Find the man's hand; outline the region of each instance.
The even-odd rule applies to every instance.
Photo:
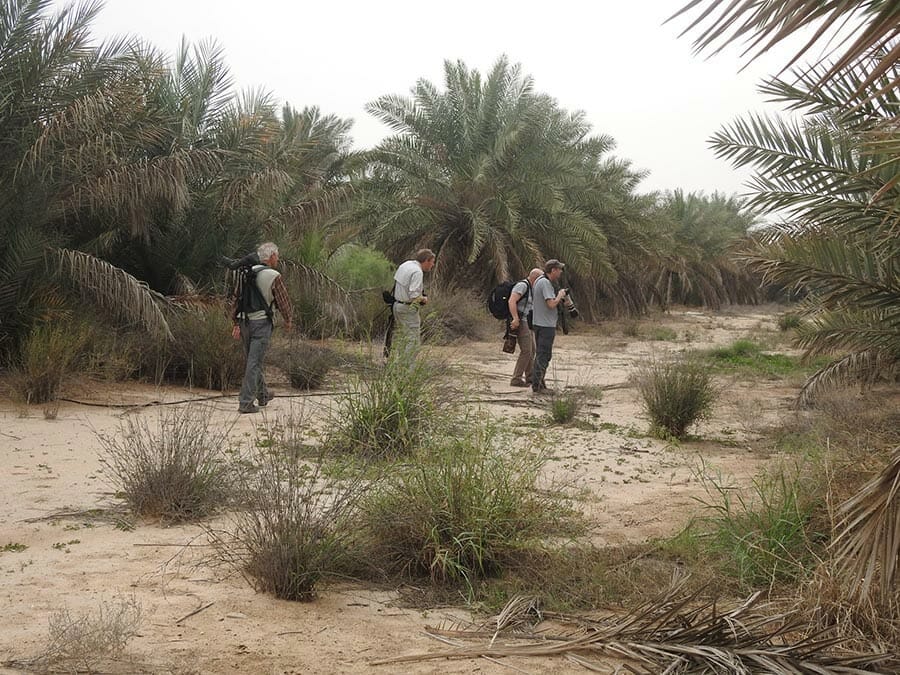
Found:
[[[510,324],[510,328],[514,330],[518,328],[520,324],[520,320],[519,317],[516,317],[511,320]]]
[[[235,340],[239,340],[240,338],[240,327],[238,324],[234,324],[233,327],[232,332],[232,336]]]

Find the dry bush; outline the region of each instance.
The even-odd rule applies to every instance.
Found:
[[[211,423],[211,408],[204,406],[160,409],[153,424],[143,417],[128,417],[120,425],[119,432],[113,435],[97,434],[103,450],[101,459],[110,469],[107,478],[136,515],[159,519],[165,522],[181,522],[202,518],[212,513],[227,500],[232,472],[224,452],[228,445],[229,427]]]
[[[283,348],[273,351],[269,360],[276,365],[288,378],[292,387],[296,389],[309,390],[318,388],[325,382],[330,370],[340,363],[338,355],[330,348],[303,341],[292,343],[289,348]]]
[[[351,524],[361,497],[367,489],[367,483],[357,476],[326,476],[321,469],[321,463],[304,461],[298,451],[302,443],[303,429],[301,418],[293,415],[279,420],[240,457],[242,469],[235,481],[235,495],[241,508],[230,517],[230,525],[224,530],[207,530],[216,552],[216,560],[232,567],[242,574],[256,590],[271,593],[282,600],[311,601],[322,579],[341,569],[347,553],[347,543],[354,530]]]
[[[55,400],[64,381],[76,368],[79,361],[83,356],[88,337],[88,330],[83,324],[63,325],[36,325],[20,345],[18,362],[12,371],[11,386],[13,395],[28,404],[42,404]]]
[[[423,339],[426,343],[439,344],[449,344],[459,340],[481,340],[497,330],[498,321],[489,313],[484,299],[476,295],[471,291],[450,286],[435,289],[428,294],[428,302],[420,311],[422,315]]]
[[[142,619],[142,608],[135,598],[117,597],[110,601],[101,601],[95,611],[73,612],[66,608],[53,613],[49,619],[49,642],[39,656],[16,665],[40,672],[97,672],[100,666],[120,658],[129,639],[137,635]]]

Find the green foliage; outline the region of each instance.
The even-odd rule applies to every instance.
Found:
[[[83,357],[89,334],[87,327],[79,323],[64,326],[58,323],[34,326],[20,347],[19,363],[13,374],[13,389],[29,404],[45,403],[58,398],[60,388],[66,376],[70,375]]]
[[[329,259],[325,267],[325,272],[351,294],[355,320],[348,331],[344,331],[350,338],[369,337],[380,332],[384,329],[387,316],[386,305],[382,302],[381,291],[392,287],[394,266],[383,254],[373,249],[354,244],[347,244],[336,251]]]
[[[370,561],[393,575],[430,578],[434,583],[471,586],[476,580],[498,575],[528,555],[530,549],[539,548],[544,537],[564,535],[575,527],[572,512],[558,489],[542,490],[538,483],[545,457],[515,444],[500,448],[500,440],[490,428],[476,426],[452,436],[435,437],[411,462],[393,467],[386,479],[375,487],[363,510],[363,521],[372,551]]]
[[[643,400],[645,411],[651,420],[651,432],[663,438],[683,438],[691,425],[708,415],[716,397],[716,393],[708,367],[692,356],[681,360],[665,362],[654,362],[641,366],[637,376],[637,385]]]
[[[721,372],[737,371],[742,373],[763,375],[769,377],[784,377],[795,374],[805,374],[815,367],[815,364],[807,365],[797,358],[782,354],[773,354],[765,352],[763,346],[751,340],[741,339],[728,346],[713,349],[706,353],[706,357],[714,369]]]
[[[0,548],[0,552],[21,552],[27,549],[29,547],[24,544],[16,542],[10,542]]]
[[[750,493],[725,484],[720,477],[700,474],[708,497],[700,501],[709,513],[692,523],[682,536],[694,539],[701,555],[712,554],[724,566],[726,573],[736,579],[743,591],[785,582],[799,583],[806,577],[809,566],[815,561],[816,542],[824,537],[811,530],[812,515],[820,505],[821,494],[811,480],[803,476],[799,469],[781,468],[769,474],[758,477],[753,481]]]
[[[228,426],[212,425],[210,409],[183,407],[160,410],[154,426],[144,417],[126,417],[115,435],[97,434],[102,449],[101,459],[109,468],[106,477],[136,515],[168,522],[192,521],[208,516],[223,504],[228,494],[231,474],[228,463],[224,461],[223,451],[227,446]]]
[[[653,327],[648,331],[647,338],[652,341],[675,341],[677,338],[677,331],[668,327],[660,326],[658,327]]]
[[[362,458],[378,460],[406,457],[412,454],[428,436],[429,430],[434,428],[446,411],[445,404],[439,397],[440,371],[420,357],[408,363],[398,349],[383,367],[350,383],[349,391],[339,397],[336,411],[333,415],[326,445],[336,452],[351,453]]]

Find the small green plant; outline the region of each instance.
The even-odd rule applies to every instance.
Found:
[[[321,470],[322,462],[308,462],[291,450],[301,443],[302,428],[293,417],[264,432],[271,442],[253,443],[240,459],[243,469],[235,480],[235,496],[242,508],[234,513],[228,531],[207,530],[214,545],[217,559],[237,568],[258,591],[271,593],[278,598],[297,601],[312,601],[322,579],[340,569],[347,552],[346,540],[354,530],[350,524],[367,484],[345,473],[339,478],[329,478]]]
[[[803,374],[823,365],[828,362],[820,359],[814,363],[804,364],[798,359],[787,355],[775,353],[767,353],[762,345],[752,340],[741,339],[728,346],[709,350],[706,354],[706,358],[711,367],[718,371],[731,372],[737,371],[745,373],[758,374],[770,377],[783,377],[795,374]]]
[[[709,414],[716,396],[716,392],[708,368],[696,359],[690,356],[681,361],[654,362],[641,366],[637,375],[637,385],[643,400],[645,411],[651,420],[651,433],[663,438],[683,439],[689,427]]]
[[[325,443],[333,451],[351,453],[366,459],[391,459],[408,456],[416,449],[429,430],[441,421],[439,411],[446,407],[437,395],[438,371],[421,357],[409,362],[398,349],[383,367],[350,384],[349,392],[339,397],[337,409],[332,418],[331,431]]]
[[[102,447],[101,460],[110,467],[106,477],[136,515],[172,522],[195,520],[209,515],[227,499],[231,472],[222,450],[227,447],[228,426],[212,425],[210,408],[203,407],[182,407],[159,412],[154,427],[145,419],[130,417],[120,426],[119,433],[113,435],[97,434]]]
[[[675,341],[677,338],[677,332],[669,327],[660,326],[651,328],[648,334],[648,339],[652,341]]]
[[[784,332],[796,329],[801,325],[802,321],[799,315],[795,313],[787,313],[778,317],[777,321],[777,325],[780,331]]]
[[[393,468],[388,477],[374,488],[363,510],[363,528],[369,538],[370,559],[391,574],[429,578],[437,584],[463,584],[469,588],[476,580],[497,575],[525,556],[547,536],[561,536],[576,530],[576,519],[558,488],[541,490],[538,480],[547,457],[516,446],[500,448],[500,441],[489,427],[478,426],[457,438],[448,436],[437,438],[411,463]]]
[[[573,391],[563,391],[554,394],[550,401],[550,414],[554,423],[559,424],[567,424],[573,421],[581,407],[582,403],[582,396],[579,392]]]
[[[0,548],[0,552],[21,552],[27,549],[29,547],[25,544],[14,542],[10,542]]]

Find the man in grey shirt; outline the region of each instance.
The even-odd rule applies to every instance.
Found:
[[[511,381],[511,386],[523,387],[530,386],[532,382],[535,349],[534,344],[534,337],[526,319],[528,314],[533,308],[533,296],[532,289],[535,282],[542,274],[542,270],[538,268],[533,268],[527,278],[516,283],[511,290],[508,305],[511,317],[510,324],[510,333],[516,336],[519,349],[519,355],[515,365]]]
[[[565,265],[557,259],[552,259],[545,262],[543,275],[538,278],[534,284],[533,291],[533,331],[535,336],[536,350],[532,379],[532,391],[538,394],[547,390],[544,380],[552,355],[552,350],[558,318],[558,305],[565,298],[566,292],[564,288],[556,292],[553,284],[559,280]]]

